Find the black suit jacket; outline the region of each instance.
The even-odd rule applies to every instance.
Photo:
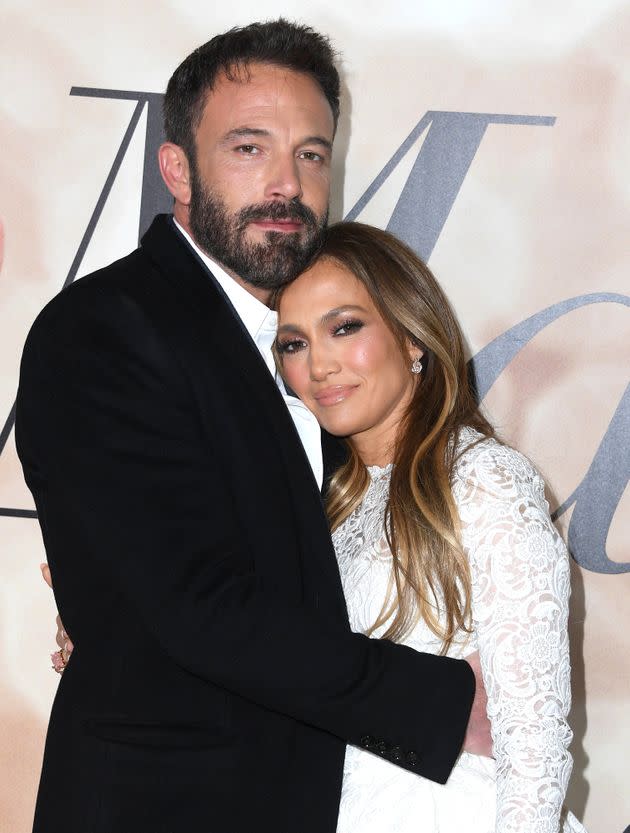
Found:
[[[22,361],[15,434],[28,485],[35,498],[61,616],[76,646],[55,698],[48,734],[34,828],[37,833],[283,833],[333,833],[336,825],[345,743],[360,744],[425,777],[445,782],[461,745],[474,689],[473,675],[465,662],[418,654],[408,648],[350,633],[343,595],[320,495],[292,421],[271,376],[226,298],[167,216],[159,216],[133,254],[69,286],[43,310],[29,334]]]

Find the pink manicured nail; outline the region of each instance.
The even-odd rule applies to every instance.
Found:
[[[52,653],[51,656],[52,666],[54,670],[58,673],[62,673],[66,665],[66,663],[62,656],[62,652],[59,650]]]

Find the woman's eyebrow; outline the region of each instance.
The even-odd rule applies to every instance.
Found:
[[[367,315],[368,311],[365,308],[359,305],[347,304],[332,309],[322,315],[319,322],[325,324],[334,319],[341,314],[349,312],[361,312]],[[295,334],[301,332],[300,328],[296,325],[291,323],[283,323],[278,328],[278,334],[291,333]]]
[[[290,324],[283,324],[278,327],[278,332],[277,330],[278,335],[285,333],[299,333],[300,329],[296,325]]]
[[[348,304],[333,309],[324,314],[321,318],[322,323],[326,323],[332,319],[343,313],[353,311],[361,312],[367,314],[368,310],[359,305],[352,304]]]

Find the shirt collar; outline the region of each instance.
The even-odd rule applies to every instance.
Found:
[[[251,337],[260,349],[270,349],[277,332],[277,313],[269,308],[250,293],[228,274],[222,266],[200,249],[188,232],[173,217],[175,225],[215,278],[229,299]]]
[[[280,375],[275,366],[272,349],[277,330],[277,313],[268,308],[233,279],[218,263],[199,248],[192,238],[173,217],[178,229],[220,285],[259,351],[262,358],[278,387],[295,425],[319,488],[321,489],[323,474],[321,435],[319,426],[314,416],[299,399],[287,393]]]

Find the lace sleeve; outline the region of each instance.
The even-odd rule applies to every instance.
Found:
[[[487,440],[462,455],[453,486],[461,516],[463,545],[470,558],[473,584],[473,615],[487,695],[497,769],[497,808],[496,833],[556,833],[560,830],[562,806],[572,765],[568,749],[572,734],[566,720],[570,705],[570,673],[567,625],[569,589],[569,567],[567,549],[551,522],[542,480],[529,461],[516,451]]]

